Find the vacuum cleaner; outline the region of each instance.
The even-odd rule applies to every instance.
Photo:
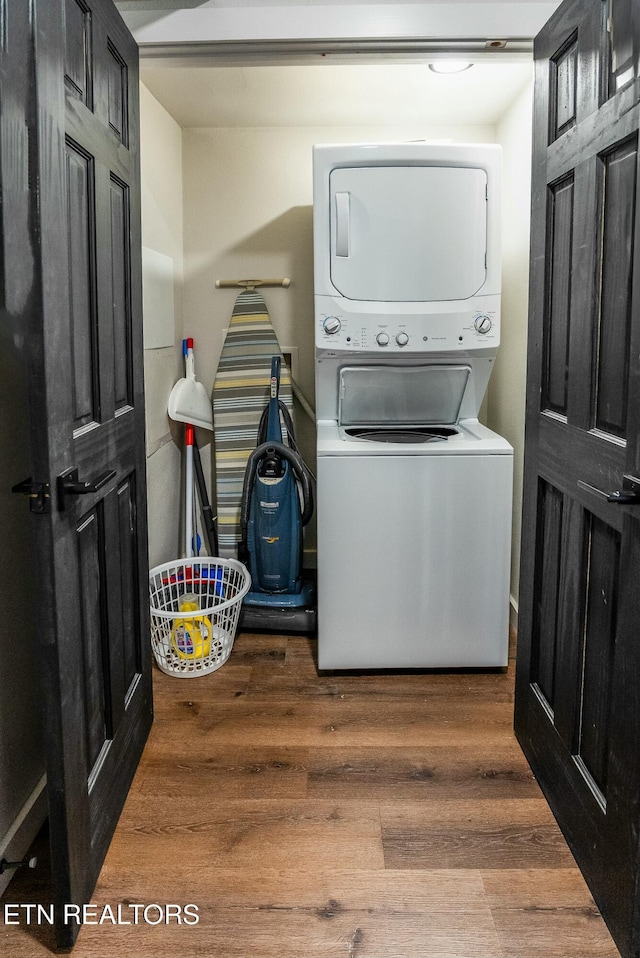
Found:
[[[259,423],[256,447],[247,461],[241,504],[241,536],[238,548],[238,557],[248,567],[252,581],[251,591],[244,598],[240,622],[243,629],[301,632],[316,631],[315,586],[303,578],[303,528],[311,519],[314,507],[312,477],[296,446],[293,425],[287,408],[279,398],[281,356],[272,356],[269,400]],[[286,443],[283,437],[283,424],[286,435]]]

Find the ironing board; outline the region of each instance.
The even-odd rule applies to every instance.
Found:
[[[240,533],[240,510],[244,476],[248,457],[256,446],[259,421],[269,399],[271,360],[273,355],[282,354],[263,296],[254,289],[246,289],[239,294],[234,306],[214,382],[213,393],[213,408],[219,548],[221,556],[236,557]],[[282,362],[279,398],[291,409],[293,404],[290,369]]]

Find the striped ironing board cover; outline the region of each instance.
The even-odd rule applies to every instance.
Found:
[[[237,297],[223,347],[213,387],[213,419],[214,427],[219,548],[221,556],[236,557],[240,533],[240,509],[244,477],[248,458],[256,446],[259,420],[268,402],[272,356],[282,354],[263,296],[255,290],[244,290]],[[280,398],[290,410],[293,404],[290,370],[283,362],[281,369]]]

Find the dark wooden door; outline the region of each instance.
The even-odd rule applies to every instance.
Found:
[[[638,20],[635,0],[566,0],[536,39],[530,317],[525,460],[525,490],[516,701],[516,732],[623,956],[640,955],[637,883],[640,774],[640,279],[638,225]]]
[[[43,484],[41,500],[31,498],[34,551],[39,583],[38,624],[45,703],[45,724],[52,863],[59,946],[71,945],[79,929],[77,922],[64,923],[63,905],[88,902],[149,731],[152,713],[147,586],[147,548],[141,310],[141,271],[137,48],[110,0],[39,0],[8,4],[9,17],[31,17],[28,47],[21,52],[31,71],[27,114],[17,118],[28,139],[24,171],[30,192],[27,242],[21,252],[33,272],[30,290],[30,325],[25,342],[29,371],[32,481]],[[8,29],[3,40],[7,50],[14,39]]]

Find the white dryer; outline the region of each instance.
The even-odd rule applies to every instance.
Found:
[[[501,151],[495,146],[411,145],[321,146],[314,148],[314,235],[317,441],[318,601],[318,661],[320,669],[495,667],[507,664],[513,450],[507,442],[476,420],[499,344],[500,312],[499,192]]]

